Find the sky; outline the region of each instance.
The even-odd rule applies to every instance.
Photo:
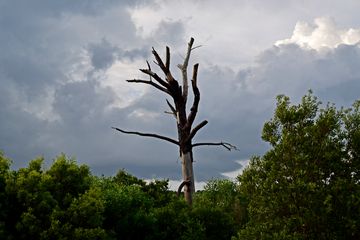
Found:
[[[202,95],[196,123],[206,119],[210,123],[197,134],[195,141],[225,141],[237,146],[239,150],[230,152],[220,147],[201,147],[194,149],[195,178],[199,182],[221,177],[235,177],[252,156],[262,154],[270,147],[260,139],[263,124],[272,117],[276,104],[276,95],[287,94],[295,104],[311,89],[323,103],[331,102],[339,106],[349,107],[359,97],[360,81],[360,0],[337,1],[333,0],[182,0],[172,1],[168,0],[106,1],[84,0],[75,1],[65,0],[54,1],[38,0],[0,0],[0,148],[13,162],[13,168],[25,167],[30,160],[42,155],[48,165],[61,153],[75,158],[79,163],[89,165],[94,174],[114,175],[119,169],[124,169],[139,177],[148,179],[165,178],[175,181],[181,179],[181,164],[176,146],[160,140],[127,135],[114,131],[111,127],[162,134],[171,137],[176,137],[176,123],[170,115],[164,113],[167,109],[166,96],[150,86],[127,83],[125,79],[144,78],[138,68],[146,68],[146,60],[152,61],[151,50],[152,46],[164,55],[165,46],[171,47],[174,76],[180,80],[181,74],[176,65],[182,62],[190,36],[195,38],[194,46],[201,46],[192,52],[190,64],[199,63],[198,84]]]

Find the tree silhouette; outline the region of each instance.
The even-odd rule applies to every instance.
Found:
[[[198,47],[193,47],[194,40],[192,37],[189,42],[183,63],[178,65],[182,76],[182,86],[174,77],[170,70],[170,48],[166,47],[165,63],[154,48],[152,48],[152,53],[155,58],[154,63],[160,68],[164,75],[164,79],[156,73],[152,71],[151,66],[147,60],[148,69],[140,69],[140,71],[149,76],[150,80],[138,79],[127,80],[126,82],[147,84],[154,87],[172,98],[173,104],[167,99],[166,101],[171,111],[169,113],[173,115],[176,119],[178,136],[177,140],[173,139],[169,137],[152,133],[146,133],[134,131],[128,131],[114,127],[112,128],[125,134],[132,134],[147,137],[157,138],[179,146],[181,160],[182,162],[182,172],[183,180],[178,189],[179,194],[184,186],[185,200],[190,204],[192,203],[192,196],[195,191],[194,175],[193,168],[193,157],[192,150],[194,147],[210,145],[217,146],[222,146],[228,150],[236,149],[236,147],[227,142],[205,142],[191,143],[198,131],[206,125],[208,121],[204,120],[195,126],[193,126],[198,110],[200,99],[200,92],[197,85],[197,80],[199,64],[197,62],[193,67],[191,85],[193,96],[193,102],[189,112],[187,113],[186,104],[187,106],[189,84],[187,71],[191,52]]]

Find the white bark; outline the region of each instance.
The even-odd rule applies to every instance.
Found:
[[[186,201],[190,204],[192,203],[192,198],[193,194],[195,191],[195,186],[192,159],[192,153],[190,152],[186,152],[188,153],[183,153],[181,154],[182,166],[182,170],[183,180],[186,181],[190,181],[190,183],[189,185],[185,185],[184,189],[184,193]]]

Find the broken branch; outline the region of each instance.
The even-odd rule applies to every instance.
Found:
[[[134,83],[142,83],[151,85],[156,88],[170,95],[171,95],[169,91],[165,88],[159,85],[154,82],[146,80],[138,79],[133,79],[131,80],[126,80],[127,82]]]
[[[165,81],[155,73],[148,69],[140,69],[140,71],[152,77],[163,86],[168,89],[169,88],[169,84]]]
[[[188,140],[191,140],[201,128],[205,126],[208,122],[209,121],[205,120],[203,121],[191,130],[189,137],[188,135]]]
[[[164,111],[165,114],[169,114],[174,116],[176,119],[176,115],[172,112],[168,111]]]
[[[146,59],[147,67],[148,65],[148,70],[151,71],[151,67],[148,61]],[[151,82],[152,80],[152,79],[151,75],[149,75],[150,79]]]
[[[189,188],[190,184],[190,180],[184,180],[180,185],[178,188],[177,195],[177,197],[179,197],[182,189],[186,184]]]
[[[167,70],[161,58],[157,52],[154,48],[152,48],[152,52],[156,60],[156,62],[163,72],[166,73],[167,71]]]
[[[199,64],[195,64],[193,70],[192,87],[194,95],[194,99],[193,104],[190,110],[190,115],[189,113],[187,124],[190,128],[194,121],[198,110],[198,106],[200,101],[200,92],[197,86],[197,76]]]
[[[168,46],[166,46],[166,60],[165,67],[168,73],[169,71],[170,73],[170,50]]]
[[[157,65],[159,66],[165,75],[168,82],[175,81],[175,80],[172,75],[170,71],[170,51],[168,47],[166,49],[166,66],[159,55],[155,49],[153,48],[152,52],[156,60]]]
[[[188,42],[188,47],[187,51],[183,64],[179,64],[178,66],[182,73],[183,83],[183,97],[186,104],[188,93],[188,84],[187,69],[191,53],[192,49],[193,50],[192,46],[194,42],[194,38],[191,38],[189,44]]]
[[[230,151],[233,150],[239,151],[237,147],[229,143],[225,142],[211,143],[213,142],[205,142],[203,143],[196,143],[192,145],[192,147],[203,146],[222,146],[228,150]]]
[[[150,133],[146,133],[131,131],[127,131],[114,127],[111,128],[114,129],[123,133],[128,134],[138,135],[140,136],[156,138],[170,142],[174,144],[179,145],[178,141],[175,140],[168,137],[156,134]]]
[[[174,106],[166,99],[166,101],[173,114],[176,116],[176,110]]]
[[[190,50],[194,50],[203,46],[204,45],[199,45],[194,47]]]

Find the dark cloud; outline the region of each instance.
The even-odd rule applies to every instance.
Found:
[[[91,63],[95,70],[105,70],[114,64],[115,60],[122,60],[127,59],[131,61],[137,58],[143,59],[147,57],[149,50],[144,47],[140,49],[137,48],[128,50],[124,50],[112,44],[104,38],[98,43],[91,43],[87,49],[90,55],[91,59]]]
[[[181,56],[186,48],[186,31],[184,21],[163,20],[147,39],[138,35],[127,8],[133,1],[108,1],[104,2],[80,1],[2,1],[0,9],[0,80],[2,87],[0,91],[0,148],[13,159],[15,167],[21,167],[30,159],[39,155],[51,159],[62,152],[75,157],[81,162],[89,164],[95,173],[113,174],[120,168],[125,168],[140,177],[150,178],[154,177],[176,179],[180,178],[180,164],[177,146],[157,140],[125,135],[113,130],[111,126],[132,130],[157,133],[176,138],[175,119],[170,115],[162,113],[167,109],[164,95],[153,88],[146,89],[144,94],[121,108],[115,104],[133,95],[129,86],[129,95],[120,96],[103,82],[109,69],[118,61],[136,69],[146,66],[145,59],[150,58],[151,46],[166,45],[175,46],[172,62],[174,66],[183,60]],[[202,180],[219,177],[221,172],[231,171],[238,167],[237,160],[249,158],[252,154],[262,154],[268,147],[260,139],[263,122],[271,118],[275,105],[275,95],[286,94],[298,101],[310,88],[325,101],[332,101],[348,107],[357,98],[360,81],[359,63],[360,59],[359,47],[355,45],[342,45],[324,52],[302,48],[295,44],[287,44],[265,50],[251,66],[236,71],[215,64],[222,59],[196,59],[201,63],[198,80],[202,95],[197,122],[206,119],[210,122],[196,137],[195,141],[227,141],[237,145],[240,151],[230,152],[218,147],[203,147],[194,149],[196,178]],[[138,66],[132,63],[144,58],[144,65]],[[199,51],[208,51],[205,47],[194,52],[194,58]],[[177,68],[173,67],[176,76],[180,75]]]
[[[106,39],[102,39],[102,41],[98,44],[91,44],[88,49],[91,55],[91,62],[95,69],[106,69],[112,65],[116,59],[116,55],[120,50],[120,49],[110,44]]]
[[[202,91],[202,100],[200,108],[200,119],[204,118],[209,119],[209,123],[196,139],[203,140],[222,140],[231,142],[239,147],[240,152],[229,153],[218,149],[214,150],[196,149],[195,154],[200,173],[202,169],[209,172],[213,169],[224,172],[231,170],[233,161],[237,159],[246,159],[255,154],[262,154],[269,146],[261,140],[261,133],[264,122],[272,117],[276,102],[275,97],[280,94],[290,95],[292,102],[298,102],[301,98],[310,88],[325,103],[329,101],[337,104],[338,107],[349,107],[359,96],[357,90],[360,83],[360,71],[354,66],[360,64],[360,48],[355,45],[341,45],[324,53],[313,50],[300,48],[299,46],[291,44],[271,48],[259,56],[253,67],[242,69],[237,73],[231,70],[217,67],[206,69],[201,69],[198,81]],[[202,174],[202,179],[207,177]]]
[[[16,15],[26,17],[30,16],[51,17],[60,17],[64,14],[75,14],[90,15],[95,16],[103,13],[110,8],[119,6],[120,3],[123,7],[144,3],[147,1],[143,0],[134,1],[128,0],[124,0],[120,2],[115,0],[99,1],[85,0],[79,1],[75,1],[67,0],[57,1],[35,0],[30,2],[25,0],[17,0],[7,1],[5,0],[0,2],[4,15],[2,16]]]
[[[294,98],[298,99],[309,89],[313,89],[315,92],[335,86],[352,83],[356,84],[360,77],[359,69],[355,67],[359,62],[360,51],[358,45],[340,45],[336,48],[320,52],[310,49],[304,49],[294,44],[290,44],[277,47],[275,46],[261,54],[258,58],[253,67],[240,70],[236,78],[234,89],[238,89],[238,91],[244,91],[265,100],[272,98],[278,94],[287,94]],[[347,96],[333,92],[329,92],[322,97],[329,99],[336,95],[339,99],[340,97],[349,98]]]
[[[106,67],[114,60],[111,56],[111,50],[117,50],[126,45],[125,50],[121,50],[121,54],[130,60],[140,55],[142,51],[133,47],[142,46],[136,42],[142,42],[135,35],[135,28],[126,9],[132,2],[107,1],[102,3],[96,3],[92,1],[81,1],[75,3],[71,1],[18,1],[0,1],[0,65],[1,99],[0,112],[1,127],[0,148],[14,160],[14,167],[23,166],[25,162],[34,157],[43,154],[49,158],[53,158],[57,154],[69,150],[69,154],[80,157],[85,156],[81,152],[86,151],[87,139],[80,134],[84,133],[99,132],[93,129],[110,129],[110,122],[104,122],[109,106],[114,100],[113,91],[101,86],[99,80],[95,78],[92,66],[87,63],[87,55],[91,55],[91,49],[86,48],[96,41],[105,46],[94,50],[93,61],[95,67]],[[118,40],[111,43],[102,41],[106,37]],[[117,28],[106,28],[117,21]],[[93,142],[89,145],[94,144],[96,137],[92,136]],[[120,52],[115,51],[116,59]],[[80,149],[74,151],[76,144]]]
[[[237,72],[216,66],[200,69],[198,82],[202,93],[198,122],[206,118],[210,122],[199,134],[194,141],[227,141],[237,145],[241,152],[231,152],[215,147],[196,148],[194,151],[196,176],[199,181],[221,176],[221,172],[230,171],[238,167],[236,160],[249,158],[252,154],[260,154],[268,148],[261,140],[261,129],[264,122],[271,118],[275,105],[275,96],[279,94],[288,94],[296,101],[311,88],[320,95],[324,102],[334,99],[349,107],[356,97],[356,92],[352,91],[359,83],[359,71],[350,64],[353,61],[358,61],[359,54],[357,46],[341,46],[325,54],[303,49],[295,45],[273,47],[260,56],[254,66]],[[60,86],[56,90],[53,105],[55,112],[61,116],[61,120],[46,124],[45,128],[40,127],[43,121],[19,115],[10,117],[17,119],[27,119],[30,129],[25,140],[35,139],[36,147],[24,143],[28,149],[53,156],[54,153],[65,152],[92,166],[94,173],[114,174],[118,168],[124,168],[142,177],[151,178],[155,177],[175,179],[180,177],[180,165],[177,147],[158,140],[126,135],[113,131],[109,126],[116,126],[131,130],[160,133],[172,137],[176,136],[174,118],[162,112],[167,109],[164,96],[152,88],[142,97],[126,108],[108,108],[117,98],[111,89],[102,87],[98,79],[89,79],[79,82],[70,82]],[[338,74],[330,73],[326,74],[326,70],[337,66]],[[12,141],[18,140],[24,130],[15,133]],[[348,92],[353,92],[354,96],[350,97]],[[347,50],[351,53],[347,59]]]

